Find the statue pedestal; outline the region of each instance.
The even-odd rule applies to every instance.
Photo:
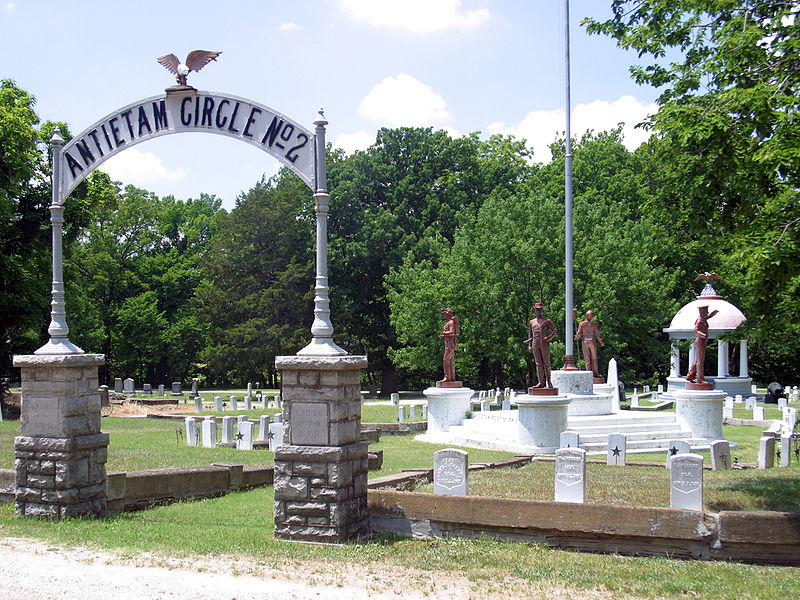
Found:
[[[727,395],[724,391],[712,390],[684,390],[676,390],[673,395],[675,399],[676,415],[678,422],[691,430],[693,437],[700,438],[710,441],[724,439],[722,428],[724,399]]]
[[[593,372],[589,371],[565,370],[552,371],[552,382],[558,389],[559,394],[563,394],[570,398],[569,415],[576,416],[604,415],[613,413],[613,397],[609,395],[594,394]]]
[[[571,401],[566,395],[540,396],[523,395],[516,398],[519,416],[519,444],[532,447],[538,452],[552,454],[560,447],[560,434],[567,429],[568,407]]]
[[[423,392],[428,402],[428,418],[427,435],[433,435],[447,432],[451,426],[461,424],[466,417],[466,412],[471,410],[471,404],[470,400],[474,392],[468,387],[451,388],[439,387],[429,387]]]

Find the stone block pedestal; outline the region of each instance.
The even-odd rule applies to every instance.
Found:
[[[302,356],[276,357],[276,366],[281,372],[283,409],[284,443],[275,449],[274,510],[276,536],[290,540],[340,543],[367,535],[369,528],[367,501],[368,444],[360,440],[361,407],[360,384],[361,370],[368,364],[365,356]]]
[[[569,406],[569,416],[575,416],[604,415],[613,413],[613,398],[611,394],[597,394],[594,390],[594,379],[591,371],[569,370],[556,370],[551,373],[553,385],[557,387],[559,394],[565,395],[572,400]]]
[[[722,426],[723,422],[723,406],[726,393],[722,391],[712,390],[707,391],[699,390],[684,390],[674,392],[676,411],[676,417],[679,423],[691,430],[693,437],[700,438],[710,441],[724,439]]]
[[[451,426],[460,425],[466,417],[466,412],[471,410],[471,398],[474,393],[472,389],[465,387],[452,388],[430,387],[422,391],[427,399],[428,415],[427,436],[435,436],[439,434],[448,432]]]
[[[565,395],[543,396],[535,396],[523,395],[516,398],[518,408],[519,422],[518,438],[521,445],[529,447],[531,451],[552,454],[559,448],[559,439],[561,432],[567,430],[568,410],[571,400]]]
[[[22,381],[21,435],[15,438],[15,469],[16,475],[15,508],[18,515],[64,519],[77,516],[100,515],[106,511],[106,468],[108,435],[100,432],[100,395],[98,387],[98,366],[104,363],[104,356],[93,354],[71,354],[67,355],[26,355],[14,357],[14,365],[21,367]]]

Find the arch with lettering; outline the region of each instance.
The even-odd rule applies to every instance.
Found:
[[[314,134],[290,118],[264,105],[239,97],[189,88],[181,88],[132,103],[102,118],[63,146],[58,159],[58,205],[62,202],[84,178],[112,156],[130,147],[156,137],[185,132],[202,132],[228,136],[251,144],[272,155],[299,176],[312,190],[316,191],[316,163]]]

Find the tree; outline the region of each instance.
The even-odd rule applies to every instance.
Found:
[[[727,272],[725,278],[739,283],[748,325],[742,335],[750,335],[753,371],[771,379],[784,377],[795,370],[783,371],[787,358],[800,350],[794,324],[800,304],[791,293],[800,285],[800,51],[800,24],[797,20],[798,6],[795,1],[662,0],[612,1],[613,18],[602,22],[589,19],[585,21],[588,32],[612,36],[622,48],[631,49],[652,62],[631,68],[635,81],[662,88],[658,112],[647,122],[660,138],[652,147],[661,156],[661,190],[651,198],[651,209],[669,216],[690,247],[709,246]]]
[[[285,168],[273,179],[261,181],[239,198],[233,211],[219,218],[218,232],[202,262],[208,280],[198,289],[197,306],[200,316],[209,326],[208,343],[201,353],[207,375],[212,382],[229,383],[259,380],[276,386],[275,356],[295,353],[308,343],[313,312],[313,224],[310,217],[311,195],[305,184]]]
[[[439,261],[416,261],[411,255],[388,277],[391,317],[400,342],[390,354],[398,365],[419,370],[429,379],[436,375],[441,357],[439,310],[448,304],[463,318],[456,371],[481,386],[504,385],[506,376],[516,385],[525,385],[532,368],[532,360],[522,342],[527,336],[527,323],[533,316],[533,304],[542,300],[559,331],[551,355],[557,362],[564,352],[564,272],[563,144],[556,143],[553,163],[538,169],[517,195],[491,194],[472,221],[458,230],[451,248],[444,240],[438,240]],[[596,311],[607,347],[600,358],[618,357],[621,377],[630,381],[665,373],[668,365],[668,342],[660,331],[678,307],[676,302],[668,300],[679,277],[659,262],[665,251],[664,241],[654,233],[655,224],[637,210],[649,192],[641,182],[639,159],[623,147],[619,131],[587,136],[574,145],[575,195],[575,299],[579,309]]]
[[[47,207],[50,201],[50,189],[46,177],[46,164],[37,127],[39,119],[34,110],[35,98],[9,80],[1,80],[0,85],[0,307],[0,410],[6,380],[12,375],[11,358],[14,353],[29,353],[41,345],[48,320],[50,279],[42,274],[50,272],[49,223]]]
[[[384,279],[391,269],[399,267],[410,252],[414,261],[437,260],[431,240],[440,239],[451,245],[459,225],[473,216],[491,190],[513,190],[523,178],[528,169],[524,144],[499,136],[483,143],[474,135],[451,139],[446,132],[420,128],[380,129],[375,145],[346,158],[340,154],[332,154],[329,164],[329,184],[331,195],[329,260],[331,277],[331,299],[337,336],[343,346],[351,352],[365,353],[369,356],[368,377],[371,387],[377,388],[379,378],[382,394],[397,390],[394,366],[388,350],[396,344],[395,332],[390,324],[389,306]]]

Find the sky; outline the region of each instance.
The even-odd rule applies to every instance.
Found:
[[[230,2],[143,0],[132,2],[92,1],[0,0],[0,79],[11,79],[36,97],[39,119],[66,122],[74,136],[119,108],[157,94],[176,82],[155,58],[173,52],[182,60],[194,49],[223,52],[216,61],[189,75],[189,83],[198,89],[244,97],[283,113],[311,129],[321,107],[328,121],[327,141],[349,153],[369,147],[380,127],[420,126],[444,129],[454,137],[479,131],[482,138],[499,133],[526,139],[538,163],[550,161],[549,145],[565,127],[564,1],[555,0],[234,0]],[[264,151],[223,136],[184,132],[151,140],[121,152],[100,166],[116,180],[177,198],[197,198],[202,193],[217,195],[230,210],[238,197],[262,178],[274,175],[281,164]],[[618,48],[612,39],[587,35],[580,23],[584,17],[609,18],[611,0],[570,0],[572,134],[578,137],[586,130],[605,131],[624,121],[625,144],[632,150],[648,137],[634,126],[655,110],[656,90],[633,83],[628,68],[637,61],[636,55]]]

